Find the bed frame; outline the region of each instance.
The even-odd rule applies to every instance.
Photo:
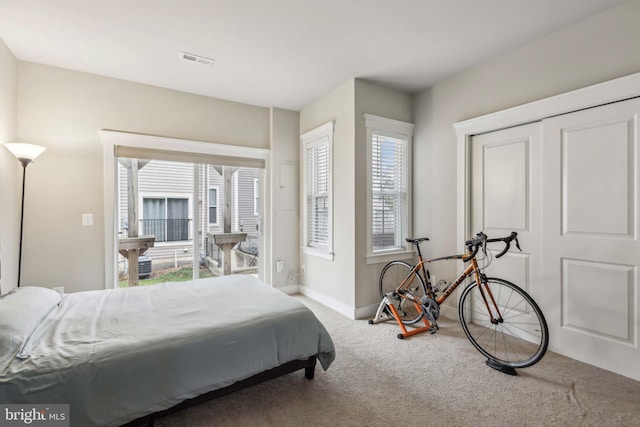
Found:
[[[232,384],[226,387],[208,392],[199,396],[186,400],[170,408],[139,418],[121,426],[124,427],[137,427],[145,425],[149,427],[152,427],[154,419],[163,416],[168,415],[231,393],[260,383],[304,368],[305,370],[305,377],[310,380],[314,378],[317,356],[312,356],[307,359],[296,360],[288,362],[276,367]]]

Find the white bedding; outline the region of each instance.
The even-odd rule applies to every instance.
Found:
[[[134,288],[73,293],[57,299],[44,288],[23,288],[0,298],[0,308],[19,305],[23,311],[13,319],[17,333],[12,335],[13,350],[0,355],[0,403],[69,403],[72,426],[117,425],[172,406],[184,400],[225,386],[290,361],[316,355],[326,371],[335,356],[334,345],[325,328],[303,304],[250,276],[227,276],[219,278]],[[16,302],[32,299],[38,309],[28,310]],[[43,295],[37,298],[33,289],[42,289]],[[0,316],[0,328],[4,319]]]

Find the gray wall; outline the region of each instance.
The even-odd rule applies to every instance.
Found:
[[[416,121],[414,151],[414,234],[430,236],[431,240],[426,246],[427,256],[444,255],[455,252],[457,247],[456,232],[456,141],[453,123],[630,74],[640,72],[640,56],[637,51],[640,38],[640,1],[634,0],[504,55],[446,80],[415,96],[414,111]],[[459,264],[443,262],[432,265],[432,270],[440,278],[450,279],[455,277]],[[426,162],[426,166],[418,167],[418,163]]]
[[[300,261],[299,252],[300,242],[298,225],[300,220],[299,201],[299,185],[298,178],[299,164],[298,160],[299,156],[300,114],[293,111],[271,108],[271,176],[267,178],[266,188],[272,188],[272,202],[270,211],[264,210],[266,217],[263,224],[274,230],[271,242],[270,254],[271,258],[267,260],[267,266],[271,271],[271,285],[281,288],[293,287],[292,291],[296,291],[300,280]],[[284,270],[279,274],[276,269],[276,264],[279,260],[284,262]],[[293,174],[293,180],[290,179]]]
[[[5,293],[17,286],[17,268],[18,262],[21,171],[20,162],[5,148],[0,146],[0,293]],[[16,137],[17,85],[17,61],[1,39],[0,42],[0,144],[14,141]]]
[[[236,103],[26,62],[18,62],[17,115],[17,135],[22,141],[42,144],[48,149],[35,167],[30,168],[29,202],[26,207],[23,275],[25,284],[49,286],[64,286],[67,291],[104,289],[104,281],[103,148],[97,133],[101,128],[260,148],[269,148],[269,109]],[[93,213],[95,226],[87,227],[81,225],[81,213]]]

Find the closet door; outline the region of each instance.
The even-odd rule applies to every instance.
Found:
[[[493,261],[485,272],[489,276],[504,278],[523,288],[536,299],[540,298],[542,262],[541,246],[542,230],[542,203],[541,124],[538,122],[472,137],[471,148],[471,234],[482,231],[490,237],[503,237],[516,230],[522,250],[520,253],[513,244],[510,252],[499,259],[494,258],[503,248],[502,244],[494,244],[487,260],[482,260],[482,256],[477,257],[481,266],[488,261]]]
[[[544,152],[543,156],[544,228],[544,297],[542,307],[550,328],[550,350],[640,380],[640,351],[638,347],[638,304],[638,265],[640,261],[640,244],[638,238],[638,114],[640,110],[640,100],[630,100],[547,119],[543,123]]]

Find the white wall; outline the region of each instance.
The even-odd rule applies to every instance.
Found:
[[[25,204],[25,233],[23,259],[23,281],[24,285],[65,286],[66,291],[104,289],[104,258],[103,171],[102,145],[96,132],[102,128],[185,139],[269,149],[269,109],[190,94],[26,62],[18,62],[17,135],[23,141],[43,145],[48,149],[28,171],[28,192]],[[81,213],[93,213],[95,226],[87,227],[81,225]]]
[[[413,123],[413,113],[412,96],[407,93],[392,89],[360,79],[356,79],[355,90],[355,183],[356,187],[355,194],[355,255],[354,263],[356,267],[355,301],[356,317],[367,316],[373,314],[365,308],[372,305],[374,310],[380,302],[379,287],[379,274],[386,263],[372,264],[366,264],[367,244],[367,204],[366,132],[363,114],[367,113],[390,119]]]
[[[630,74],[640,71],[640,57],[637,53],[640,36],[640,1],[634,0],[556,33],[446,80],[415,96],[414,193],[414,234],[430,236],[431,240],[426,246],[428,256],[454,254],[460,242],[456,240],[456,143],[453,123]],[[461,265],[455,262],[440,262],[430,267],[440,278],[452,279]]]
[[[19,247],[21,168],[16,158],[5,148],[0,145],[0,293],[5,293],[17,286],[18,255]],[[16,137],[16,123],[17,100],[16,89],[17,61],[2,40],[0,40],[0,144],[14,141]]]
[[[352,79],[305,107],[300,113],[300,133],[303,134],[330,121],[334,121],[333,152],[333,236],[335,257],[332,261],[305,254],[300,254],[300,261],[307,271],[302,276],[302,292],[348,315],[355,305],[355,268],[354,264],[355,248],[354,242],[355,232],[355,175],[354,171],[355,157],[354,127],[355,101],[355,80]],[[301,188],[301,200],[303,200]]]
[[[299,145],[299,113],[281,109],[271,108],[271,155],[270,160],[271,166],[270,187],[272,191],[272,202],[268,218],[271,222],[272,237],[270,256],[271,278],[270,282],[273,286],[289,292],[297,292],[300,278],[299,265],[299,248],[300,244],[299,231]],[[279,274],[276,269],[276,261],[282,261],[285,269]]]

